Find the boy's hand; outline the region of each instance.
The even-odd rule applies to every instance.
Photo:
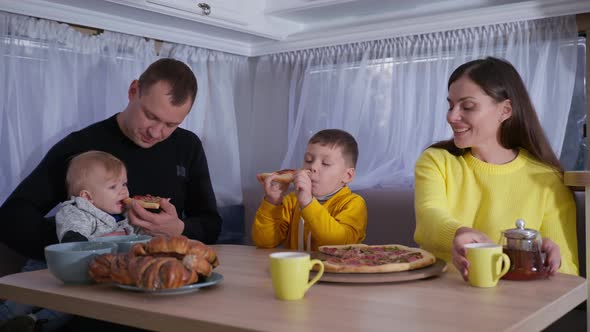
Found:
[[[313,199],[312,190],[312,186],[309,170],[299,170],[295,175],[294,180],[294,184],[297,198],[302,209],[309,205]]]
[[[274,205],[281,205],[283,198],[287,193],[290,184],[274,181],[272,180],[278,176],[278,174],[274,173],[269,176],[263,181],[261,183],[265,191],[265,195],[264,199],[270,203]]]

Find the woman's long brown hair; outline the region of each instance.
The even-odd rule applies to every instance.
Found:
[[[500,143],[504,148],[511,149],[523,148],[540,161],[562,172],[563,170],[559,161],[549,143],[545,135],[522,79],[514,67],[507,61],[491,57],[468,62],[458,67],[451,75],[448,82],[448,88],[456,81],[465,75],[482,89],[486,94],[499,103],[510,99],[512,107],[512,116],[503,122],[500,127]],[[430,147],[442,148],[457,156],[463,155],[468,149],[460,149],[454,143],[453,139],[436,142]]]

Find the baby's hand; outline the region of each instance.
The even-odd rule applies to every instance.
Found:
[[[313,199],[312,190],[312,185],[309,170],[299,170],[295,175],[294,180],[294,184],[297,197],[301,208],[305,208],[306,206],[310,204]]]
[[[265,191],[265,195],[264,199],[270,203],[274,205],[280,205],[284,196],[286,195],[289,187],[289,183],[278,182],[273,180],[278,174],[274,173],[269,176],[261,183]]]
[[[127,232],[124,230],[120,231],[116,231],[109,233],[105,234],[99,237],[116,236],[122,236],[127,235]]]

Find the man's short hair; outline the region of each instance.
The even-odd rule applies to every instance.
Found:
[[[100,168],[102,168],[108,176],[117,177],[126,169],[124,164],[121,160],[110,154],[102,151],[91,150],[77,155],[70,160],[66,176],[66,184],[68,195],[78,196],[80,192],[86,188],[88,179],[90,174]]]
[[[339,147],[345,160],[352,168],[356,167],[359,152],[357,143],[354,137],[346,131],[338,129],[326,129],[318,132],[311,137],[308,144],[314,144],[327,145],[333,147]]]
[[[153,63],[143,72],[139,78],[139,96],[146,92],[155,84],[161,81],[166,82],[170,87],[169,95],[171,96],[171,104],[175,106],[180,106],[190,99],[191,107],[195,100],[198,87],[196,78],[190,67],[181,61],[170,58],[162,58]]]

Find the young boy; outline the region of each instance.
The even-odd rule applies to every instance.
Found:
[[[84,241],[103,236],[134,234],[134,229],[123,215],[125,204],[123,200],[129,196],[126,169],[122,161],[108,153],[100,151],[89,151],[78,155],[70,161],[66,177],[66,184],[71,200],[62,203],[61,207],[56,216],[56,229],[58,238],[61,242]]]
[[[304,158],[304,167],[296,173],[293,180],[294,192],[287,194],[289,185],[278,181],[272,181],[279,175],[274,173],[261,182],[265,191],[265,195],[257,211],[252,228],[253,240],[257,247],[270,248],[283,244],[285,248],[310,251],[324,245],[352,244],[362,242],[366,236],[367,210],[364,198],[351,192],[347,185],[353,180],[358,156],[358,146],[353,136],[343,130],[327,129],[317,133],[309,140]]]
[[[134,229],[123,215],[126,207],[122,200],[128,197],[126,169],[122,161],[108,153],[100,151],[89,151],[78,155],[70,161],[66,177],[67,190],[72,199],[63,203],[56,216],[56,228],[58,239],[62,242],[85,241],[102,236],[134,234]],[[55,331],[67,323],[71,316],[63,313],[8,301],[0,303],[0,332],[9,331]],[[46,264],[41,261],[29,260],[22,271],[31,271],[46,268]]]

